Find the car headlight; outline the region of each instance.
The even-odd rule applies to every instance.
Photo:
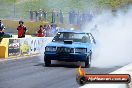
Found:
[[[45,51],[51,52],[55,52],[56,51],[56,47],[51,47],[47,46],[46,48],[45,46]]]
[[[87,49],[85,48],[76,48],[75,51],[75,53],[87,53]]]

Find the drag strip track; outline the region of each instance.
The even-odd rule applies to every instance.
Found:
[[[70,64],[68,65],[64,63],[60,64],[54,64],[50,67],[44,67],[44,62],[43,64],[41,60],[40,62],[40,58],[39,56],[35,56],[35,57],[26,58],[17,60],[12,60],[8,61],[0,62],[0,88],[78,88],[79,86],[76,82],[76,69],[78,66]],[[86,69],[88,73],[100,73],[98,74],[105,73],[109,73],[121,67],[105,68],[99,68],[91,67],[93,68],[88,68]]]

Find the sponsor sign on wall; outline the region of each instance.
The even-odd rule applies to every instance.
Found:
[[[9,56],[23,55],[27,54],[31,55],[32,54],[44,54],[45,47],[50,41],[51,43],[52,37],[46,37],[44,38],[31,38],[17,39],[9,39]]]
[[[15,56],[20,54],[20,40],[18,39],[9,39],[9,43],[8,54],[10,56]]]

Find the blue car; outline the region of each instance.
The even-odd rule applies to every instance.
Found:
[[[45,66],[50,66],[51,64],[51,60],[65,61],[68,62],[76,62],[80,61],[81,62],[85,62],[85,67],[90,67],[91,63],[91,59],[92,51],[93,44],[95,44],[95,40],[91,33],[78,32],[74,31],[62,31],[58,32],[51,42],[45,47],[44,58]]]

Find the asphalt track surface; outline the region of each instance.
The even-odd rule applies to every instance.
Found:
[[[0,62],[0,88],[78,88],[79,86],[76,82],[76,76],[77,68],[78,68],[77,64],[71,63],[67,63],[69,64],[62,62],[57,63],[52,63],[54,64],[50,66],[52,67],[45,67],[41,56],[41,59],[40,60],[40,56],[35,56],[33,57],[20,59],[18,60],[12,60],[8,61]],[[88,73],[101,74],[109,73],[121,67],[106,68],[102,68],[90,67],[92,68],[87,68],[86,70]]]

